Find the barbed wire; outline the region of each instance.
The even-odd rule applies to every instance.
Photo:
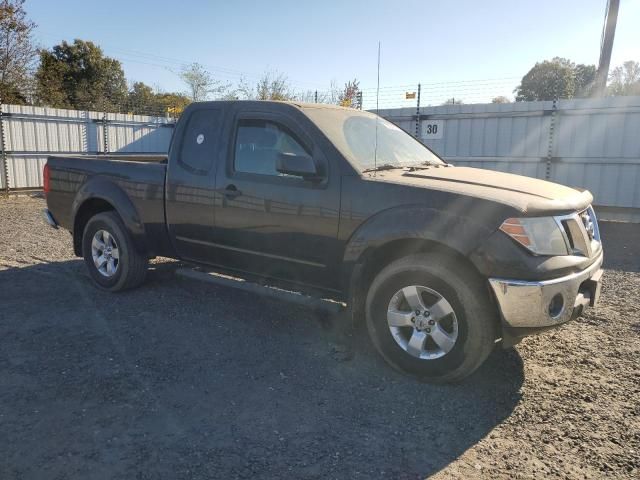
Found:
[[[490,103],[494,97],[505,96],[510,101],[514,101],[512,95],[517,82],[517,77],[503,77],[491,79],[466,80],[381,86],[378,96],[375,89],[368,87],[359,89],[351,98],[344,99],[344,88],[322,89],[298,89],[290,88],[281,99],[302,102],[336,104],[368,110],[374,109],[377,102],[380,109],[415,107],[417,102],[417,91],[420,90],[420,106],[438,105],[448,103]],[[97,98],[76,99],[71,105],[56,105],[64,108],[133,115],[144,115],[152,117],[177,118],[190,101],[186,97],[170,93],[155,93],[145,98],[136,98],[134,91],[124,92],[102,94]],[[246,99],[238,89],[230,88],[225,94],[210,98],[209,100]]]

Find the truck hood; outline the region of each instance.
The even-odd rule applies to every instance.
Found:
[[[456,193],[501,203],[517,209],[527,215],[539,215],[553,213],[567,213],[585,209],[594,199],[589,191],[570,187],[534,178],[501,172],[475,168],[446,166],[447,167],[434,167],[418,170],[392,170],[376,172],[375,180]]]

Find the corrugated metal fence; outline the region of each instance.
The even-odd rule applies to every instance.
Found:
[[[167,153],[173,129],[173,119],[140,115],[132,115],[12,105],[1,105],[2,113],[0,119],[0,133],[4,133],[2,145],[4,164],[0,166],[0,188],[5,189],[7,179],[10,190],[37,188],[42,187],[42,168],[48,155],[53,154],[145,153]]]
[[[392,121],[413,135],[417,134],[422,141],[453,164],[511,172],[589,189],[594,195],[596,205],[607,208],[601,209],[609,219],[640,220],[640,97],[609,97],[598,99],[585,99],[499,104],[451,105],[421,108],[418,115],[416,108],[390,109],[378,111],[382,116]]]
[[[511,172],[587,188],[594,194],[597,206],[606,207],[606,217],[640,221],[640,97],[609,97],[600,99],[561,100],[554,102],[521,102],[506,104],[451,105],[431,107],[395,109],[380,110],[380,114],[418,137],[447,160],[455,164]],[[3,148],[7,159],[0,172],[1,187],[5,188],[4,171],[6,167],[9,189],[39,188],[42,184],[42,167],[48,154],[92,154],[110,152],[167,153],[174,123],[170,118],[7,105],[2,105],[1,127],[4,132]]]

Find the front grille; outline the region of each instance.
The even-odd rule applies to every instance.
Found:
[[[580,255],[590,257],[598,253],[601,247],[600,234],[596,216],[591,206],[580,212],[563,217],[558,218],[559,222],[563,229],[569,250],[575,255]]]
[[[584,211],[579,214],[587,231],[591,240],[596,240],[594,241],[600,242],[600,235],[598,223],[593,208],[590,206]]]

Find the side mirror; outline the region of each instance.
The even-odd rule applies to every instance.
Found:
[[[304,154],[300,155],[291,153],[280,153],[276,160],[276,170],[280,173],[301,177],[307,180],[315,180],[319,178],[318,172],[314,161],[311,156]]]

